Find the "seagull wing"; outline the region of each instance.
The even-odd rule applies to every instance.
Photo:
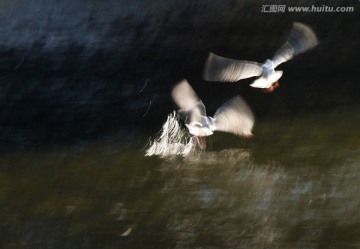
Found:
[[[212,81],[235,82],[239,80],[256,76],[260,76],[262,73],[262,69],[260,64],[256,62],[238,60],[226,58],[210,53],[205,64],[205,66],[203,74],[203,78],[208,81]]]
[[[252,131],[254,124],[254,116],[250,108],[244,100],[240,96],[236,96],[225,103],[217,110],[214,116],[215,122],[215,130],[231,133],[240,136],[248,137],[252,136]]]
[[[318,44],[318,40],[316,35],[314,31],[308,26],[299,22],[294,22],[293,27],[287,40],[280,48],[276,53],[272,60],[274,64],[274,67],[278,66],[278,65],[291,59],[295,56],[308,50],[314,48]]]
[[[204,105],[193,89],[190,85],[187,80],[182,80],[173,88],[172,93],[172,97],[174,101],[180,109],[180,112],[185,115],[185,123],[190,124],[195,124],[202,125],[203,119],[206,115],[206,110]]]

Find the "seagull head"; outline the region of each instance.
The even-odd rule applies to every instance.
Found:
[[[264,77],[268,77],[268,76],[273,74],[275,72],[274,69],[275,68],[274,65],[273,61],[272,61],[269,59],[268,59],[262,64],[261,68],[262,66],[262,73]]]
[[[211,118],[210,116],[206,118],[207,126],[208,126],[210,130],[215,131],[216,129],[216,121],[212,116]]]

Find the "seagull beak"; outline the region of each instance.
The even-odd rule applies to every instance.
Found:
[[[271,87],[263,89],[263,92],[267,93],[271,93],[272,92],[276,89],[280,87],[280,85],[278,81],[276,81]]]

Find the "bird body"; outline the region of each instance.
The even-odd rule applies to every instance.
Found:
[[[242,79],[253,77],[258,77],[250,86],[257,88],[271,88],[282,76],[283,72],[274,70],[278,65],[291,59],[295,56],[308,50],[313,48],[318,44],[318,40],[313,30],[308,26],[299,22],[295,22],[287,40],[280,48],[272,59],[268,59],[262,64],[250,61],[230,59],[210,53],[206,62],[204,70],[203,78],[208,81],[236,82]]]
[[[195,136],[203,137],[204,136],[208,136],[212,135],[214,130],[210,128],[211,127],[207,125],[209,124],[204,125],[194,124],[185,124],[189,131],[189,133]]]
[[[185,124],[188,129],[190,134],[197,137],[203,137],[212,135],[216,131],[222,131],[232,133],[236,135],[247,137],[252,136],[252,130],[254,123],[254,117],[252,111],[241,97],[237,96],[226,102],[218,109],[213,117],[207,116],[205,106],[190,85],[186,80],[182,80],[172,89],[172,97],[174,101],[180,108],[179,112],[184,116]]]
[[[200,137],[212,135],[213,133],[216,129],[215,123],[215,119],[211,117],[207,116],[199,115],[198,117],[194,118],[193,119],[190,123],[187,123],[185,124],[188,129],[190,134],[197,136],[202,136]],[[205,115],[207,114],[205,113],[204,113]],[[192,110],[195,111],[197,110]]]

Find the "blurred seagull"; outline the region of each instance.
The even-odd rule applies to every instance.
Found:
[[[174,101],[178,106],[180,108],[179,113],[184,116],[185,124],[188,129],[190,134],[196,137],[200,147],[204,149],[206,146],[206,141],[201,137],[212,135],[215,130],[231,133],[239,136],[248,137],[252,136],[252,130],[254,123],[254,116],[251,110],[244,100],[239,96],[234,97],[222,105],[215,113],[214,117],[210,117],[206,115],[206,110],[204,105],[193,89],[187,81],[188,80],[182,80],[172,89],[172,97]]]
[[[309,26],[295,21],[287,41],[283,44],[272,59],[268,59],[262,64],[256,62],[232,59],[226,58],[210,53],[206,63],[203,76],[206,81],[211,81],[235,82],[243,79],[253,77],[260,77],[254,81],[250,86],[257,88],[263,88],[270,92],[279,87],[278,81],[281,77],[283,73],[282,71],[275,71],[275,68],[282,63],[291,59],[295,56],[308,50],[313,48],[318,44],[318,40],[313,30]]]

